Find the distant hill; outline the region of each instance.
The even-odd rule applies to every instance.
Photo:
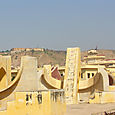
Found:
[[[49,64],[54,65],[58,64],[62,66],[66,64],[65,63],[66,51],[60,51],[48,50],[49,49],[42,51],[24,51],[11,54],[12,60],[12,65],[15,67],[20,65],[21,56],[29,55],[30,56],[37,57],[38,63],[38,67],[43,67],[41,66]]]
[[[12,59],[12,65],[15,67],[20,65],[20,60],[22,55],[23,56],[27,55],[37,57],[38,62],[38,66],[41,67],[44,65],[45,65],[49,64],[54,65],[58,64],[62,66],[65,65],[66,61],[66,51],[62,51],[48,50],[49,49],[42,51],[25,51],[13,53],[12,54],[10,53],[7,55],[11,55]],[[99,55],[105,55],[106,57],[106,59],[115,59],[115,50],[108,50],[101,49],[97,50],[97,51]],[[85,51],[81,52],[81,59],[83,59],[83,57],[88,55],[87,52],[88,51]]]

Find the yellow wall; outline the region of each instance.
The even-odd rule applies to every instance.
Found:
[[[1,74],[4,81],[5,82],[0,82],[1,87],[0,94],[0,115],[21,115],[19,114],[26,115],[58,115],[64,115],[66,107],[66,105],[64,99],[64,91],[62,90],[55,90],[57,89],[49,90],[41,90],[43,89],[38,90],[38,82],[36,58],[25,56],[24,56],[21,61],[21,68],[16,77],[9,85],[7,84],[9,86],[6,86],[8,79],[5,75],[7,75],[8,74],[3,75],[2,76],[3,72],[0,73],[0,76]],[[47,81],[49,84],[54,86],[55,88],[55,81],[50,75],[45,77]],[[3,65],[0,67],[4,67],[9,66],[11,68],[10,63],[4,63],[4,66]],[[8,72],[11,74],[10,68],[9,71],[7,67],[7,69],[4,69],[6,73]],[[61,86],[60,83],[62,82],[58,82],[57,86]],[[2,62],[1,59],[0,62]],[[36,77],[36,79],[33,78]],[[31,80],[35,79],[34,80],[34,81]],[[51,72],[51,67],[50,70]],[[37,87],[34,86],[36,85]],[[55,110],[56,112],[53,111]],[[47,75],[49,75],[48,73]],[[10,77],[9,75],[8,77]],[[51,77],[52,79],[50,79]],[[33,81],[33,85],[32,83]],[[39,99],[38,97],[39,95]],[[31,78],[33,79],[30,79]],[[5,87],[2,87],[3,86]]]
[[[7,102],[7,110],[5,111],[0,111],[0,115],[39,115],[37,114],[42,115],[64,115],[66,108],[65,102],[64,99],[63,91],[59,90],[55,91],[50,91],[46,90],[48,91],[32,92],[16,92],[15,95],[16,99],[15,101]],[[27,100],[27,96],[28,94],[28,99],[29,99],[27,102],[26,98]],[[62,95],[62,97],[59,96]],[[31,94],[31,99],[30,97]],[[39,100],[38,98],[39,95]]]
[[[96,93],[95,94],[95,98],[94,99],[90,99],[89,102],[90,103],[115,103],[115,92],[98,92]]]
[[[97,69],[95,68],[85,68],[81,69],[81,71],[82,76],[81,80],[86,80],[92,77],[95,76],[96,72],[97,74]],[[90,74],[90,77],[88,78],[88,74]],[[95,75],[92,75],[93,74]]]

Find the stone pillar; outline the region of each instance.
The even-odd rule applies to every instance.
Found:
[[[11,78],[11,57],[9,56],[0,56],[0,89],[4,89],[5,88],[10,84]]]
[[[81,69],[80,62],[81,64],[80,49],[78,48],[68,48],[67,50],[66,65],[65,71],[64,84],[65,93],[66,99],[66,103],[69,104],[76,104],[78,101],[78,95],[77,97],[78,93],[79,85],[79,81],[81,74]]]
[[[38,89],[38,83],[37,68],[37,58],[36,57],[24,56],[23,56],[21,60],[21,68],[23,68],[21,77],[17,87],[16,91],[37,91]]]

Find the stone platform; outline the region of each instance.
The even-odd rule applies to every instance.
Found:
[[[67,105],[67,106],[66,110],[67,108],[65,115],[105,115],[103,114],[105,110],[107,112],[113,111],[114,113],[115,111],[115,103],[110,103],[108,104],[81,104],[71,105]]]

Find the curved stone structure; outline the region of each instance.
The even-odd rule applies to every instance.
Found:
[[[23,115],[28,115],[28,114],[32,115],[37,115],[37,114],[41,115],[45,114],[50,115],[55,115],[56,112],[56,114],[60,115],[64,115],[66,107],[64,99],[64,90],[58,90],[61,85],[61,81],[57,80],[51,76],[51,68],[49,71],[45,66],[44,69],[44,73],[45,73],[43,77],[41,77],[41,79],[43,78],[45,79],[47,84],[54,88],[54,89],[50,90],[47,89],[47,90],[38,89],[40,85],[39,83],[39,79],[37,69],[37,58],[33,57],[25,56],[21,58],[21,68],[17,74],[17,75],[13,81],[7,86],[1,89],[0,92],[0,115],[18,115],[22,114]],[[5,82],[0,82],[2,87],[3,84],[4,85]],[[5,77],[7,76],[3,76],[3,78]],[[56,87],[57,89],[56,91],[55,89]],[[58,110],[60,111],[56,111],[56,110]],[[54,111],[55,109],[55,112]]]
[[[45,65],[44,68],[44,75],[42,76],[46,82],[48,84],[46,85],[50,85],[46,87],[49,87],[50,90],[52,88],[57,89],[61,89],[61,80],[58,80],[52,77],[51,74],[51,65]]]
[[[10,92],[9,90],[11,90],[11,89],[19,80],[21,76],[22,72],[22,68],[21,68],[18,73],[16,77],[11,83],[12,84],[10,84],[5,88],[1,90],[0,91],[0,98],[1,100],[1,96],[2,94]]]
[[[79,83],[79,90],[81,90],[89,88],[95,85],[96,85],[96,84],[99,80],[100,77],[102,77],[103,83],[102,82],[103,91],[108,91],[109,89],[109,79],[108,74],[104,68],[99,67],[98,70],[98,71],[95,76],[86,80],[80,80]],[[101,85],[101,84],[100,83],[100,85]]]
[[[97,76],[98,72],[95,76],[86,80],[80,80],[79,83],[79,90],[85,89],[89,88],[97,83],[99,79],[99,78],[98,74]]]
[[[103,79],[103,91],[109,91],[109,80],[108,73],[103,69],[105,68],[100,68],[99,66],[98,71],[98,73],[100,73]]]
[[[109,89],[109,78],[108,74],[104,68],[100,68],[99,66],[98,71],[94,77],[90,78],[87,80],[83,80],[81,81],[80,79],[79,92],[79,101],[84,102],[89,102],[89,99],[93,99],[91,100],[95,99],[95,93],[101,91],[101,92],[104,91],[109,91],[110,87]]]

